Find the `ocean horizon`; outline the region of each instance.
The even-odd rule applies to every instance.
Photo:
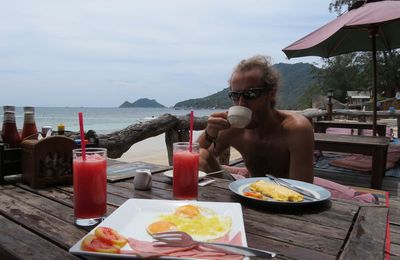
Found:
[[[51,126],[53,131],[57,131],[57,126],[64,123],[66,131],[79,131],[78,112],[82,112],[84,119],[84,127],[85,131],[92,129],[99,134],[105,134],[120,130],[130,125],[142,122],[162,115],[167,113],[178,116],[189,114],[191,110],[168,108],[129,108],[107,107],[35,107],[35,121],[39,132],[43,126]],[[18,129],[22,129],[24,117],[23,107],[16,107],[16,121]],[[209,109],[199,109],[197,110],[193,110],[196,117],[207,116],[217,111],[224,111],[224,109],[215,110]],[[0,120],[3,121],[3,114],[2,112]]]

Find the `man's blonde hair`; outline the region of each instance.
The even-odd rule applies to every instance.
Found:
[[[268,90],[277,89],[280,83],[280,76],[278,72],[272,67],[271,59],[269,56],[257,55],[243,60],[235,67],[229,82],[230,85],[232,77],[235,72],[243,72],[251,70],[257,68],[261,70],[263,74],[261,79],[263,83],[263,87],[264,87]]]

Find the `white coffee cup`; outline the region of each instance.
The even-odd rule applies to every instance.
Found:
[[[150,170],[144,169],[137,169],[136,172],[133,182],[134,186],[135,189],[140,190],[147,190],[151,188],[152,180],[152,178]]]
[[[229,108],[228,113],[228,120],[232,127],[239,128],[243,128],[247,126],[250,123],[252,115],[252,111],[248,108],[243,106],[233,106]]]

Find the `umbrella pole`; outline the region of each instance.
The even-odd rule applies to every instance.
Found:
[[[370,35],[372,39],[372,46],[373,66],[373,136],[376,136],[377,132],[377,72],[376,68],[377,64],[376,53],[376,35],[377,31],[376,29],[372,29],[371,31],[370,29]]]

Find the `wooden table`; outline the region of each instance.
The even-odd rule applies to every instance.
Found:
[[[365,205],[355,202],[333,199],[329,202],[309,208],[297,208],[290,211],[274,210],[265,206],[251,204],[238,198],[228,189],[229,181],[222,179],[218,179],[213,184],[203,187],[199,187],[199,201],[229,202],[241,202],[248,246],[278,252],[278,259],[383,259],[385,242],[386,222],[388,211],[387,207]],[[73,200],[72,186],[61,186],[38,190],[34,190],[18,181],[8,180],[5,185],[0,185],[0,224],[1,228],[0,237],[0,259],[79,259],[67,250],[88,232],[73,225]],[[138,191],[133,189],[132,180],[112,183],[108,183],[108,215],[129,198],[165,199],[172,200],[171,181],[161,174],[154,174],[153,179],[153,188],[149,191]]]
[[[314,127],[314,131],[317,133],[325,133],[327,128],[338,128],[357,129],[358,131],[358,135],[361,135],[361,130],[366,129],[373,129],[373,127],[372,123],[362,122],[354,122],[326,121],[316,121],[313,123]],[[377,124],[377,134],[380,136],[386,136],[386,125],[384,124]]]
[[[372,156],[372,165],[371,188],[380,189],[382,184],[382,178],[385,176],[387,152],[390,141],[388,137],[357,136],[341,135],[318,133],[314,133],[314,147],[316,150],[363,154]]]

